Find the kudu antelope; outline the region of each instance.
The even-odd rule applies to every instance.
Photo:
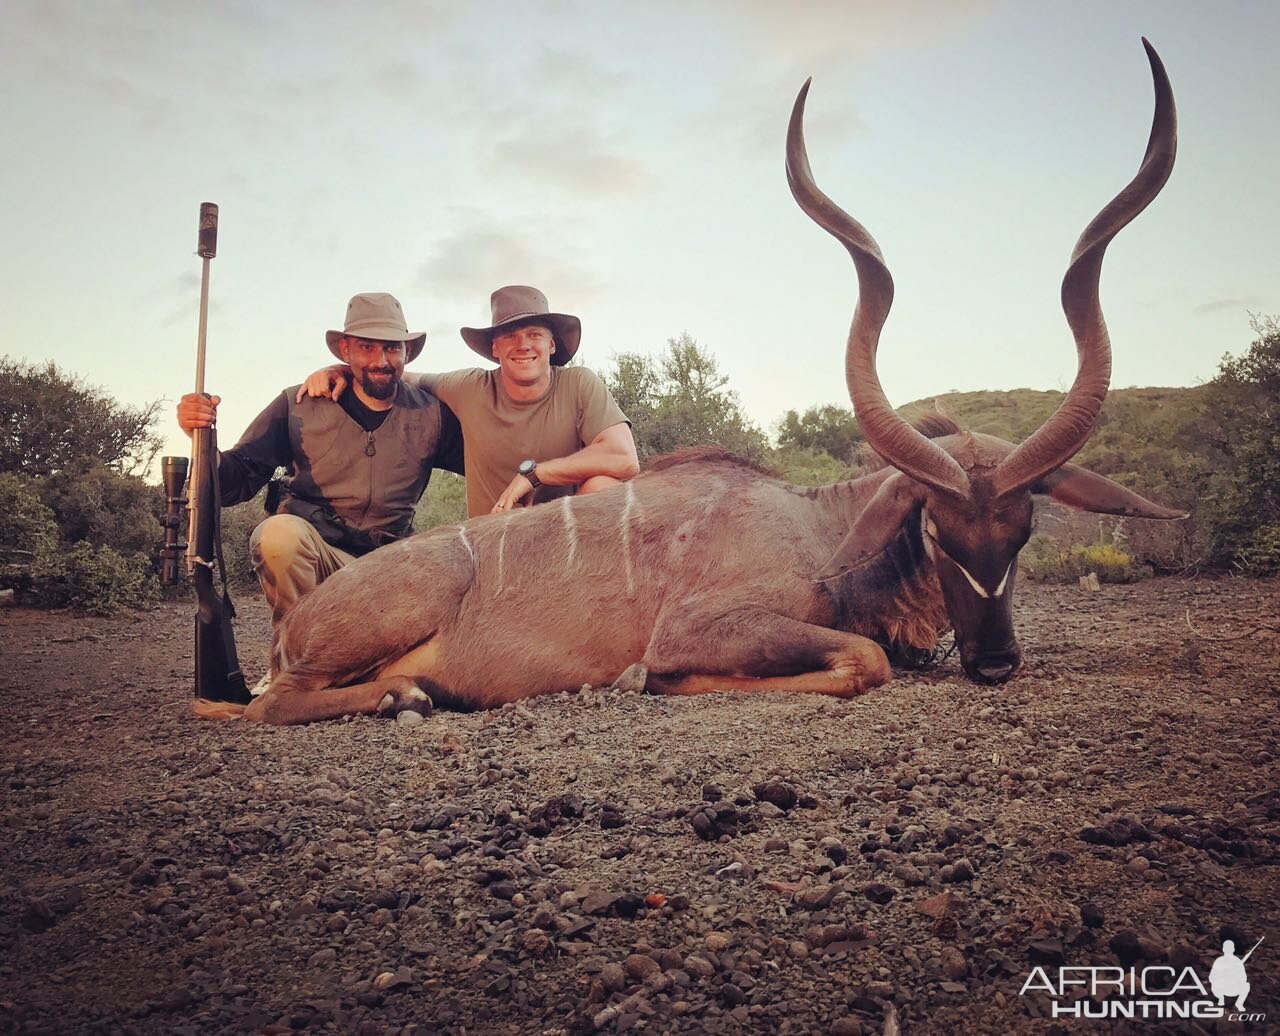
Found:
[[[429,699],[461,707],[484,707],[619,678],[657,693],[688,694],[724,689],[857,695],[891,678],[886,649],[908,656],[932,648],[946,628],[954,629],[963,669],[975,681],[992,684],[1011,678],[1022,661],[1011,618],[1018,553],[1031,531],[1033,493],[1094,512],[1164,519],[1183,517],[1068,461],[1091,435],[1109,384],[1110,349],[1097,291],[1107,243],[1159,193],[1175,161],[1175,109],[1169,84],[1156,53],[1145,43],[1155,82],[1155,117],[1146,155],[1134,180],[1092,221],[1078,242],[1062,285],[1063,306],[1079,352],[1078,376],[1060,408],[1019,446],[936,419],[922,432],[896,415],[880,387],[874,358],[894,286],[873,237],[816,188],[801,135],[807,82],[791,115],[785,156],[790,188],[803,210],[848,249],[857,270],[859,298],[847,344],[846,373],[854,409],[868,442],[886,463],[881,471],[813,490],[791,486],[732,456],[701,450],[661,459],[633,481],[616,489],[433,530],[378,550],[329,578],[289,613],[276,638],[269,689],[244,712],[245,718],[280,723],[430,707]]]

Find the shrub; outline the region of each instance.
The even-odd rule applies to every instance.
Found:
[[[148,485],[136,476],[122,475],[101,464],[93,464],[86,467],[57,473],[40,481],[40,497],[55,515],[62,543],[68,544],[83,540],[97,546],[108,546],[123,553],[152,552],[161,534],[157,518],[164,510],[163,488]]]
[[[786,481],[802,486],[818,486],[842,481],[854,477],[853,469],[825,451],[813,447],[783,446],[770,451],[765,459],[767,464],[781,475]]]
[[[249,539],[252,532],[267,516],[264,508],[265,488],[251,500],[231,507],[225,507],[221,513],[221,525],[223,552],[226,565],[228,584],[240,588],[252,588],[258,585],[249,549]],[[215,582],[219,579],[215,570]]]
[[[1106,542],[1062,547],[1046,534],[1035,534],[1020,554],[1020,568],[1031,579],[1052,582],[1074,582],[1091,572],[1096,573],[1100,582],[1117,583],[1132,583],[1151,575],[1149,568],[1135,562],[1132,556],[1114,544]]]
[[[63,551],[59,547],[59,531],[53,511],[41,501],[36,482],[10,473],[0,473],[0,584],[13,586],[45,607],[73,606],[95,614],[108,615],[122,607],[140,607],[155,600],[159,589],[150,555],[138,551],[122,552],[82,540]]]
[[[104,464],[122,473],[143,474],[161,446],[162,438],[153,430],[161,407],[158,401],[137,408],[122,404],[101,390],[58,368],[52,361],[41,364],[28,363],[0,356],[0,469],[35,477],[82,468],[86,461]]]
[[[1075,545],[1068,552],[1066,564],[1068,569],[1076,579],[1091,572],[1096,572],[1101,582],[1116,583],[1129,583],[1137,581],[1150,574],[1145,568],[1136,564],[1132,556],[1112,544],[1097,543],[1085,546]]]
[[[727,387],[727,376],[721,374],[714,356],[687,333],[669,340],[666,351],[656,359],[633,354],[614,356],[612,371],[603,373],[601,377],[630,420],[640,462],[687,446],[717,446],[757,461],[768,451],[767,437],[743,414],[737,393]]]
[[[1249,574],[1261,576],[1280,572],[1280,524],[1266,524],[1253,529],[1236,556],[1236,566]]]
[[[34,572],[47,568],[58,552],[58,530],[53,512],[41,502],[36,486],[32,481],[9,472],[0,473],[0,584],[28,589]]]
[[[37,583],[37,590],[44,605],[52,607],[70,606],[98,615],[109,615],[123,607],[141,607],[153,602],[158,596],[159,588],[150,556],[140,553],[123,554],[109,547],[96,547],[84,540],[75,544],[46,572],[41,573]]]
[[[443,525],[459,523],[467,518],[466,486],[464,478],[451,472],[438,470],[433,473],[429,484],[415,511],[414,524],[415,531],[422,532]]]
[[[795,410],[789,410],[778,423],[777,436],[779,446],[819,451],[847,465],[854,463],[864,439],[857,421],[848,406],[825,405],[807,408],[802,415]]]
[[[1203,510],[1206,514],[1209,537],[1209,562],[1259,575],[1276,570],[1276,529],[1280,524],[1280,323],[1274,317],[1252,321],[1257,338],[1241,357],[1224,357],[1217,376],[1205,387],[1202,438],[1216,454],[1212,477],[1201,492]]]

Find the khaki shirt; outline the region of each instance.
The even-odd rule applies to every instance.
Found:
[[[498,370],[468,369],[439,374],[416,375],[416,380],[453,410],[463,430],[468,511],[473,516],[489,513],[525,458],[543,461],[570,455],[590,443],[602,430],[628,420],[597,375],[585,367],[552,367],[550,389],[537,400],[521,403],[510,398],[501,384]]]

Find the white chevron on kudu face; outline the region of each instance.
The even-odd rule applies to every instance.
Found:
[[[924,538],[923,538],[926,554],[936,564],[936,552],[940,552],[958,568],[978,596],[985,599],[1000,598],[1004,592],[1012,566],[1012,562],[1007,566],[1003,576],[996,588],[989,592],[965,567],[943,549],[937,541],[937,526],[926,516],[923,523]]]
[[[1011,565],[1006,568],[1004,575],[994,591],[988,592],[971,574],[965,567],[952,558],[951,560],[961,572],[978,595],[983,598],[999,598],[1003,593],[1006,586]]]

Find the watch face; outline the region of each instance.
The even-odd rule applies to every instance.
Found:
[[[537,463],[529,458],[520,463],[518,470],[521,475],[528,475],[533,471]]]

